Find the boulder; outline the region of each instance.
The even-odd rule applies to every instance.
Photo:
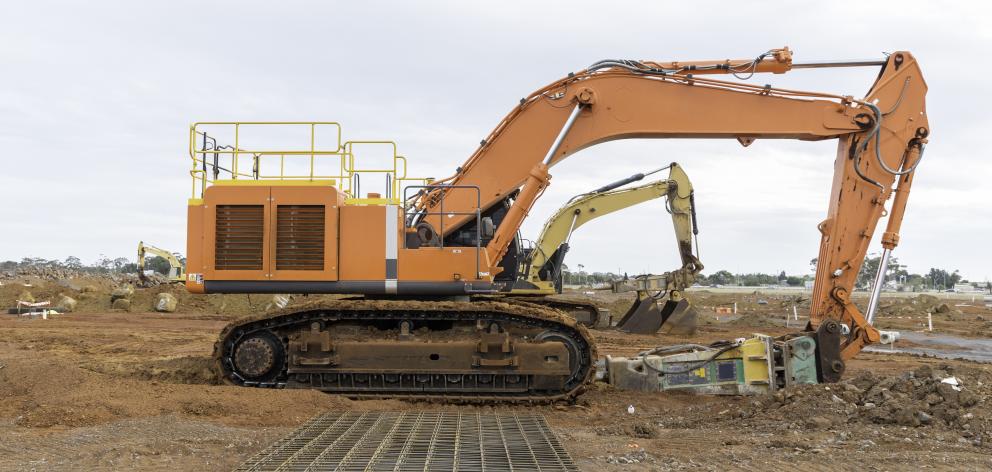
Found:
[[[291,300],[291,296],[286,294],[275,294],[265,308],[266,311],[274,309],[283,309],[289,304]]]
[[[57,309],[61,311],[67,312],[71,312],[75,311],[77,301],[73,298],[63,294],[60,294],[57,305]]]
[[[133,296],[134,292],[134,287],[130,283],[119,288],[113,290],[111,294],[111,301],[113,302],[119,299],[129,299]]]
[[[158,293],[154,308],[158,312],[172,313],[176,311],[178,300],[170,293]]]
[[[130,309],[131,303],[129,299],[125,298],[118,298],[112,301],[112,308],[115,309],[127,311]]]

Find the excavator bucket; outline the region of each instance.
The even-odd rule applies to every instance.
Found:
[[[617,324],[617,329],[625,332],[639,334],[653,334],[662,326],[663,322],[662,314],[658,307],[656,300],[649,296],[638,296],[632,305]]]
[[[696,329],[696,310],[692,308],[687,300],[683,299],[676,302],[668,300],[660,310],[657,303],[652,297],[638,298],[617,325],[617,330],[637,334],[652,334],[657,332],[664,326],[663,332],[667,334],[694,334]],[[667,323],[672,323],[669,327]]]
[[[661,332],[665,334],[682,335],[690,335],[695,334],[697,326],[697,313],[694,307],[685,299],[682,299],[677,302],[667,301],[661,311],[662,317],[662,323]]]

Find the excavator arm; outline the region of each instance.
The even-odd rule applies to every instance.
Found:
[[[538,90],[521,101],[456,172],[422,197],[417,206],[425,210],[424,223],[438,229],[440,201],[448,214],[441,237],[466,225],[470,216],[451,216],[509,204],[508,210],[500,214],[492,237],[484,247],[490,275],[499,272],[498,264],[534,202],[550,182],[549,168],[572,154],[601,142],[629,138],[711,138],[736,139],[745,147],[756,139],[838,140],[826,218],[819,225],[821,244],[810,314],[810,329],[840,330],[839,324],[847,325],[851,332],[840,341],[839,351],[821,356],[833,359],[831,368],[838,377],[846,360],[857,354],[864,345],[878,341],[879,333],[869,324],[878,295],[874,293],[866,317],[850,300],[851,291],[879,220],[887,212],[889,220],[881,241],[886,255],[899,243],[899,230],[916,168],[930,133],[924,104],[927,87],[916,59],[907,51],[894,52],[881,61],[794,64],[789,49],[772,50],[753,60],[662,63],[624,60],[602,61]],[[784,73],[796,68],[880,66],[879,76],[863,98],[776,88],[772,86],[712,79],[709,74],[733,74],[739,78],[767,72]],[[464,192],[448,192],[446,188],[478,188],[478,200]]]
[[[692,239],[695,233],[694,220],[694,209],[691,202],[693,190],[687,175],[676,162],[648,173],[639,173],[584,194],[578,195],[557,211],[545,224],[533,247],[523,261],[523,280],[538,287],[554,284],[555,291],[560,292],[559,282],[564,258],[569,249],[569,241],[575,230],[594,219],[645,202],[667,196],[667,210],[671,214],[683,267],[679,269],[695,275],[704,268],[692,250]],[[642,180],[646,176],[665,169],[669,170],[669,178],[633,187],[620,188],[630,183]]]

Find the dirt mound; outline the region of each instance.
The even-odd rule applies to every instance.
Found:
[[[135,365],[125,366],[114,372],[103,372],[143,380],[151,380],[170,383],[183,384],[218,385],[222,383],[215,371],[213,359],[207,356],[189,356],[179,358],[151,361]]]
[[[34,428],[92,426],[126,418],[149,417],[170,414],[201,418],[208,417],[227,424],[262,426],[296,425],[320,411],[337,408],[395,409],[403,403],[392,401],[356,401],[315,391],[258,389],[222,386],[185,385],[140,379],[144,375],[174,379],[185,366],[202,366],[202,359],[190,358],[162,362],[160,372],[138,370],[134,378],[124,378],[41,358],[24,358],[6,359],[0,373],[0,418],[12,418],[15,425]]]
[[[992,414],[987,407],[992,390],[992,375],[986,370],[979,368],[955,368],[949,365],[941,365],[937,369],[925,364],[915,370],[898,375],[881,376],[869,371],[863,371],[858,375],[836,384],[806,386],[777,392],[773,395],[755,401],[741,410],[739,417],[775,421],[781,424],[795,421],[804,429],[828,429],[850,424],[889,424],[912,427],[936,427],[964,432],[965,437],[974,437],[980,442],[987,439],[992,427]],[[944,380],[955,378],[960,386],[953,385]]]

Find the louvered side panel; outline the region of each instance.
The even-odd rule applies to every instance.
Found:
[[[276,221],[276,241],[275,262],[277,270],[305,270],[320,271],[324,270],[325,250],[325,205],[278,205]]]
[[[264,205],[217,205],[216,210],[215,258],[215,270],[263,270],[263,249],[265,216]]]

